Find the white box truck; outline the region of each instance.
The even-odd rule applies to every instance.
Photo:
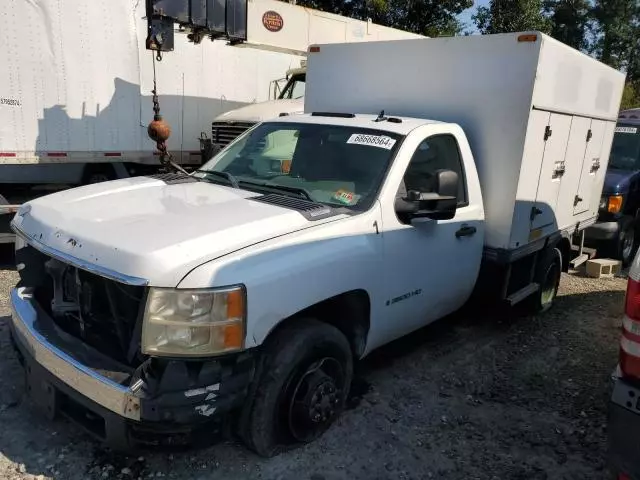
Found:
[[[31,395],[47,412],[67,414],[112,446],[185,441],[235,419],[246,444],[266,456],[319,437],[341,413],[350,387],[354,362],[380,346],[452,313],[466,303],[478,285],[494,287],[497,298],[512,304],[527,300],[532,311],[541,312],[553,305],[561,275],[568,265],[572,235],[594,222],[624,82],[626,76],[538,32],[501,35],[315,46],[310,48],[306,113],[259,123],[232,142],[198,172],[126,179],[71,189],[25,203],[13,218],[20,283],[11,293],[11,335],[26,369]]]

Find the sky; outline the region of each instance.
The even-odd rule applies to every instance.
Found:
[[[471,17],[475,12],[477,6],[485,5],[489,5],[489,0],[474,0],[474,7],[465,11],[459,16],[460,20],[467,24],[469,30],[475,31],[475,27],[472,22]]]

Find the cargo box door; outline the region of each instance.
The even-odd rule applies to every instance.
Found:
[[[582,166],[581,174],[578,189],[575,196],[573,215],[578,215],[588,210],[593,203],[593,197],[596,184],[596,176],[601,164],[605,162],[600,158],[606,125],[603,120],[592,120],[589,131],[587,135],[588,140]],[[600,192],[595,193],[599,196]]]
[[[571,116],[552,113],[549,118],[549,122],[544,131],[540,131],[540,140],[544,142],[544,150],[537,191],[535,204],[531,212],[531,230],[558,224],[556,214],[560,187],[565,168],[565,157],[571,125]]]
[[[582,172],[585,155],[591,123],[591,119],[577,116],[572,116],[571,129],[565,159],[565,171],[560,184],[560,190],[558,201],[557,219],[559,228],[566,228],[575,225],[574,208]]]

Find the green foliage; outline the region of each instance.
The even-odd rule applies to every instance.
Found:
[[[593,10],[593,15],[598,25],[598,31],[599,35],[594,44],[593,51],[602,61],[616,68],[623,68],[629,65],[630,59],[630,51],[635,45],[634,37],[637,32],[638,8],[637,2],[628,0],[596,0]]]
[[[479,7],[477,12],[473,17],[475,23],[479,31],[484,34],[490,34],[534,30],[538,30],[544,32],[550,32],[552,27],[551,23],[547,17],[543,14],[543,7],[542,0],[491,0],[489,7]]]
[[[640,107],[640,93],[638,90],[637,86],[630,82],[628,82],[625,86],[623,93],[620,109],[621,110],[632,108],[636,108]]]
[[[544,11],[551,24],[551,29],[550,34],[558,40],[581,51],[588,49],[589,45],[587,34],[589,33],[592,21],[592,6],[590,0],[546,0],[544,3]]]
[[[411,1],[401,0],[378,0],[377,4],[385,4],[383,8],[376,11],[376,15],[370,18],[384,25],[392,25],[397,28],[433,37],[445,35],[454,35],[461,32],[462,26],[456,16],[473,5],[473,0],[415,0]]]

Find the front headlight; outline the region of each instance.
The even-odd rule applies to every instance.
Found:
[[[241,286],[231,288],[203,290],[183,290],[156,288],[150,289],[145,309],[142,333],[142,351],[146,354],[160,356],[210,356],[242,350],[244,346],[245,333],[246,301],[245,289]]]

